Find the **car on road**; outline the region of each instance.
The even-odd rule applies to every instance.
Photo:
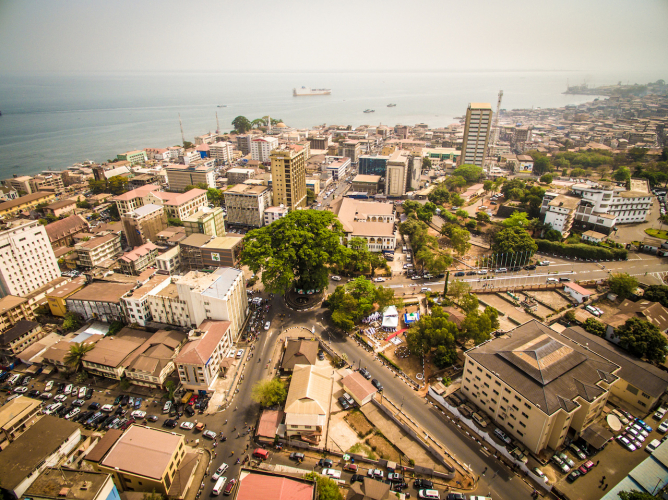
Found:
[[[341,278],[342,277],[334,275],[336,276],[331,276],[331,279],[335,281],[341,281]]]
[[[559,282],[570,282],[571,280],[570,278],[564,277],[560,277],[559,280]]]
[[[411,276],[411,280],[421,280],[422,278],[422,276],[416,274],[416,275]]]
[[[229,467],[226,463],[222,463],[220,467],[214,472],[212,476],[212,480],[217,480],[227,471]]]
[[[496,436],[507,444],[511,444],[511,440],[501,429],[497,428],[493,431]]]
[[[335,469],[331,468],[326,468],[322,470],[322,474],[326,476],[331,477],[335,479],[340,479],[341,477],[342,471],[340,470]]]
[[[178,423],[178,421],[173,419],[166,419],[163,424],[164,427],[173,428],[177,427]]]
[[[289,455],[290,460],[295,460],[297,461],[304,460],[305,456],[303,453],[294,452]]]
[[[383,391],[383,387],[381,383],[376,379],[372,379],[371,382],[373,386],[377,389],[377,391],[381,392]]]
[[[266,331],[270,329],[270,325],[271,323],[272,322],[268,321],[264,324],[264,330]]]
[[[479,275],[485,275],[489,272],[485,269],[480,269],[482,270],[478,270],[477,273]]]
[[[546,483],[548,482],[548,478],[547,477],[543,471],[537,467],[533,467],[532,471],[536,476],[540,478]]]
[[[366,368],[361,368],[360,367],[359,372],[365,379],[369,380],[372,378],[371,375]]]
[[[113,404],[114,406],[119,405],[123,397],[122,395],[118,395],[114,400]]]
[[[157,422],[159,419],[159,417],[155,415],[148,415],[146,418],[147,421],[152,422]]]
[[[319,351],[318,355],[318,359],[322,361],[326,360],[325,359],[325,355],[323,351]]]
[[[526,270],[534,270],[536,269],[536,265],[528,265],[523,268]]]
[[[498,273],[507,273],[507,268],[500,268],[495,271]]]
[[[214,432],[210,430],[205,430],[202,432],[202,436],[212,440],[216,438],[217,436],[216,432]]]
[[[327,468],[331,468],[333,465],[333,461],[330,459],[320,459],[318,463],[317,462],[317,466]]]
[[[408,269],[413,267],[413,265],[411,264],[404,264],[403,267],[404,269]]]
[[[17,386],[13,391],[14,393],[21,394],[25,394],[28,390],[29,389],[25,386]]]
[[[422,489],[418,491],[418,498],[421,498],[431,500],[440,500],[440,496],[438,491],[437,490],[429,489]],[[463,500],[465,500],[465,497],[462,497]],[[448,499],[450,496],[449,494]]]
[[[551,262],[548,260],[544,261],[541,261],[537,264],[540,266],[548,266]]]
[[[373,279],[374,282],[384,282],[385,280],[384,278],[380,277]]]
[[[462,271],[455,273],[455,277],[464,276],[466,275],[466,273]]]
[[[470,271],[466,272],[466,275],[468,276],[472,276],[477,274],[477,272],[475,271]]]
[[[234,479],[230,479],[226,486],[224,490],[224,495],[227,496],[231,495],[235,486],[236,486],[237,480],[233,478]]]
[[[416,479],[413,484],[414,489],[429,489],[433,488],[433,482],[429,480],[425,479]]]
[[[131,415],[134,419],[140,420],[145,418],[146,414],[146,412],[140,410],[136,410],[132,412]]]
[[[555,278],[547,278],[546,281],[546,283],[551,284],[549,283],[554,283],[558,284],[559,283],[559,279]]]

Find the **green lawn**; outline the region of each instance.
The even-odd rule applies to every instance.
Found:
[[[668,231],[650,228],[645,230],[646,233],[651,236],[654,237],[666,240],[668,240]]]

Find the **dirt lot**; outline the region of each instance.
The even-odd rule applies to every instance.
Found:
[[[537,303],[535,313],[544,318],[545,318],[553,312],[552,310],[546,307],[541,304]],[[517,295],[519,295],[524,301],[524,298],[529,298],[528,296],[522,293],[518,293]]]
[[[499,319],[503,329],[508,329],[503,327],[504,324],[508,324],[512,325],[510,329],[511,329],[518,325],[511,322],[507,319],[507,316],[511,316],[515,320],[522,324],[535,318],[525,313],[523,309],[514,307],[513,305],[496,295],[497,294],[489,294],[476,294],[480,300],[494,307],[505,314],[505,316],[500,316]]]
[[[349,412],[345,419],[352,428],[362,437],[366,436],[373,431],[374,428],[364,415],[358,410],[353,411]]]
[[[404,463],[408,463],[408,458],[404,456],[402,457],[399,451],[384,437],[382,435],[374,434],[365,441],[372,449],[381,458],[399,463],[401,456]]]
[[[422,373],[422,364],[420,358],[414,355],[410,355],[406,357],[402,358],[397,355],[397,351],[401,352],[401,346],[405,347],[406,345],[405,341],[398,346],[390,345],[382,351],[385,356],[400,367],[412,380],[416,380],[416,373]],[[430,366],[430,363],[426,363],[425,370],[427,373],[427,378],[434,368]],[[402,334],[402,340],[405,340]]]
[[[532,291],[531,295],[537,298],[543,302],[549,305],[556,310],[560,309],[569,305],[570,302],[556,292],[548,290],[549,291]]]

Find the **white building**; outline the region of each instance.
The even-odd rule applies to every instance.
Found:
[[[178,245],[176,245],[156,258],[156,266],[159,273],[164,273],[170,275],[178,274],[180,271],[180,249]]]
[[[327,171],[330,173],[333,179],[338,180],[343,178],[350,167],[351,163],[351,159],[347,157],[341,157],[326,166]]]
[[[469,103],[466,115],[464,134],[459,164],[470,164],[482,167],[483,165],[488,143],[492,121],[492,111],[490,103]]]
[[[340,202],[336,202],[333,206],[334,212],[341,223],[346,236],[343,244],[348,245],[350,239],[356,237],[366,239],[369,250],[375,252],[386,250],[396,250],[396,237],[394,229],[395,216],[393,203],[388,203],[363,201],[351,198],[343,198]]]
[[[409,155],[407,151],[403,150],[399,150],[392,154],[388,160],[386,168],[385,195],[393,197],[400,197],[406,194],[406,190],[408,178],[408,171]]]
[[[264,214],[266,209],[271,205],[272,191],[269,187],[262,185],[238,184],[226,190],[223,194],[227,211],[227,223],[240,225],[250,227],[262,227],[264,220]]]
[[[219,268],[212,273],[207,273],[192,271],[181,277],[173,277],[169,284],[161,288],[157,288],[149,292],[148,301],[151,314],[155,322],[190,327],[195,327],[205,320],[230,321],[232,339],[236,340],[240,333],[248,312],[248,300],[246,294],[243,274],[240,270],[232,268]]]
[[[171,164],[165,167],[168,183],[172,191],[184,191],[187,186],[192,185],[196,186],[200,183],[204,184],[209,188],[216,188],[215,180],[214,165],[195,165],[191,166],[187,164],[183,165]]]
[[[574,283],[567,283],[564,288],[564,292],[567,293],[580,304],[595,293],[582,287]]]
[[[60,276],[60,271],[45,228],[37,221],[11,221],[4,230],[0,231],[0,298],[7,295],[24,296],[45,285]]]
[[[258,161],[264,163],[271,162],[270,155],[272,150],[277,148],[279,142],[276,137],[266,137],[256,138],[251,141],[251,152],[252,160]]]
[[[265,209],[264,216],[264,225],[266,226],[279,219],[286,216],[288,212],[287,208],[282,206],[278,207],[273,206]]]
[[[160,290],[166,287],[170,282],[170,275],[155,275],[139,287],[131,290],[121,297],[121,304],[125,311],[126,317],[129,323],[145,326],[152,318],[148,301],[148,297],[150,292],[155,289]]]
[[[217,164],[220,165],[226,164],[232,160],[233,156],[233,147],[231,143],[222,141],[217,143],[209,145],[209,154],[211,158],[215,159]]]

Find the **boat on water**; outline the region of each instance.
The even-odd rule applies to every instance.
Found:
[[[362,112],[367,113],[372,113],[376,111],[372,109],[371,109],[367,109]]]
[[[227,107],[227,105],[219,105],[216,107],[221,108]]]
[[[396,107],[396,104],[392,103],[390,104],[388,104],[387,107]]]
[[[321,95],[331,95],[331,89],[314,89],[302,86],[302,87],[298,89],[293,87],[293,96],[300,96]]]

